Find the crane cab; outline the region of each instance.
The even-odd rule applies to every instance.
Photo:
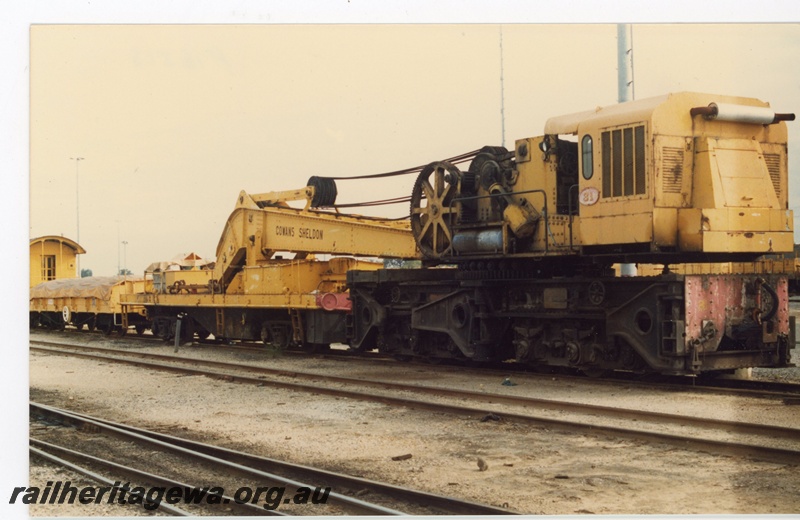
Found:
[[[543,136],[517,140],[513,152],[500,147],[483,147],[465,172],[446,162],[433,162],[421,171],[412,192],[411,228],[420,250],[427,259],[462,263],[466,260],[517,257],[601,257],[613,261],[665,263],[742,260],[768,253],[789,252],[793,247],[793,214],[788,208],[786,123],[794,114],[775,114],[766,103],[750,98],[691,93],[676,93],[553,118],[547,120]]]
[[[577,198],[582,252],[654,253],[682,255],[703,254],[758,254],[791,251],[793,246],[793,218],[788,206],[787,179],[787,135],[784,120],[794,118],[789,114],[775,114],[766,103],[747,98],[690,93],[679,93],[627,103],[549,120],[545,127],[546,135],[570,134],[576,137],[577,157]]]

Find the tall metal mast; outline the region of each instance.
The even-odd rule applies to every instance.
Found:
[[[75,161],[76,169],[76,241],[80,246],[80,230],[79,207],[79,162],[85,159],[82,157],[71,157],[70,159]],[[80,255],[76,255],[77,271],[77,277],[81,278]]]
[[[630,24],[617,24],[617,55],[618,77],[618,102],[621,103],[634,100],[633,63],[632,32]],[[620,276],[636,276],[637,270],[635,264],[624,263],[620,265]]]
[[[617,48],[618,52],[617,56],[618,70],[618,102],[623,102],[635,100],[634,91],[633,60],[632,30],[630,24],[617,24]]]
[[[499,42],[500,58],[500,87],[501,101],[500,105],[501,123],[501,146],[505,147],[505,131],[504,108],[504,74],[503,51],[503,37],[502,26],[500,26]]]

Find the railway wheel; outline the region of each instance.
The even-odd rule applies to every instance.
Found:
[[[69,307],[68,306],[64,306],[62,310],[62,317],[64,324],[66,324],[70,323],[72,317],[72,313]]]
[[[115,328],[114,323],[113,325],[113,320],[109,319],[103,321],[99,326],[100,329],[105,336],[110,336],[114,332]]]
[[[169,342],[174,336],[174,324],[172,319],[164,316],[159,316],[154,318],[151,324],[151,333],[165,342]]]
[[[142,336],[146,330],[146,326],[143,324],[137,324],[134,326],[137,336]]]
[[[208,338],[211,336],[211,332],[201,325],[200,325],[196,323],[196,331],[195,331],[200,341],[204,341],[209,339]]]
[[[264,323],[262,326],[260,334],[260,338],[262,342],[266,345],[268,345],[271,341],[271,337],[270,328],[268,323]]]
[[[277,350],[282,351],[289,347],[291,340],[291,330],[288,324],[277,322],[267,322],[263,324],[260,336],[263,343]]]
[[[289,333],[288,327],[284,325],[276,325],[272,327],[272,338],[271,345],[275,348],[282,351],[289,347],[291,337]]]
[[[195,332],[195,323],[194,319],[186,315],[184,315],[179,319],[181,324],[180,337],[181,342],[187,342],[189,343],[193,341]],[[177,322],[176,325],[177,328]]]
[[[63,331],[65,328],[65,323],[62,314],[59,312],[54,312],[52,313],[47,313],[48,328],[55,331]]]
[[[433,162],[422,169],[415,183],[412,191],[410,216],[413,235],[423,255],[430,259],[438,260],[448,255],[452,246],[453,234],[452,230],[458,210],[453,204],[453,200],[456,196],[458,191],[458,184],[461,173],[455,166],[447,162]]]

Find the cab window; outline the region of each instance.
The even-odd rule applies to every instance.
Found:
[[[583,137],[581,142],[582,156],[582,174],[584,179],[588,180],[592,178],[593,174],[593,163],[592,136],[587,134]]]

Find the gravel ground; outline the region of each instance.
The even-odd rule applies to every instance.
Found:
[[[31,399],[265,455],[507,507],[528,514],[741,514],[794,513],[800,510],[800,475],[796,467],[700,453],[669,446],[544,429],[507,422],[480,422],[478,417],[437,414],[341,398],[237,384],[195,376],[181,376],[129,366],[33,353],[30,359]],[[682,392],[666,394],[631,387],[569,383],[550,378],[512,375],[517,387],[500,386],[497,376],[464,375],[448,367],[411,367],[397,364],[390,369],[393,378],[425,384],[621,406],[778,424],[798,425],[798,407],[786,407],[769,400]],[[289,356],[267,359],[248,354],[181,347],[185,356],[234,360],[250,359],[254,363],[373,379],[387,371],[385,365],[326,359],[307,360]],[[66,511],[52,506],[34,506],[30,514],[51,516],[129,514],[94,510]],[[32,463],[31,483],[55,479],[48,467]],[[108,340],[97,335],[66,333],[69,338],[101,345]],[[129,343],[132,349],[172,352],[172,348]],[[391,456],[412,454],[409,460],[393,461]],[[480,472],[478,458],[489,466]]]

